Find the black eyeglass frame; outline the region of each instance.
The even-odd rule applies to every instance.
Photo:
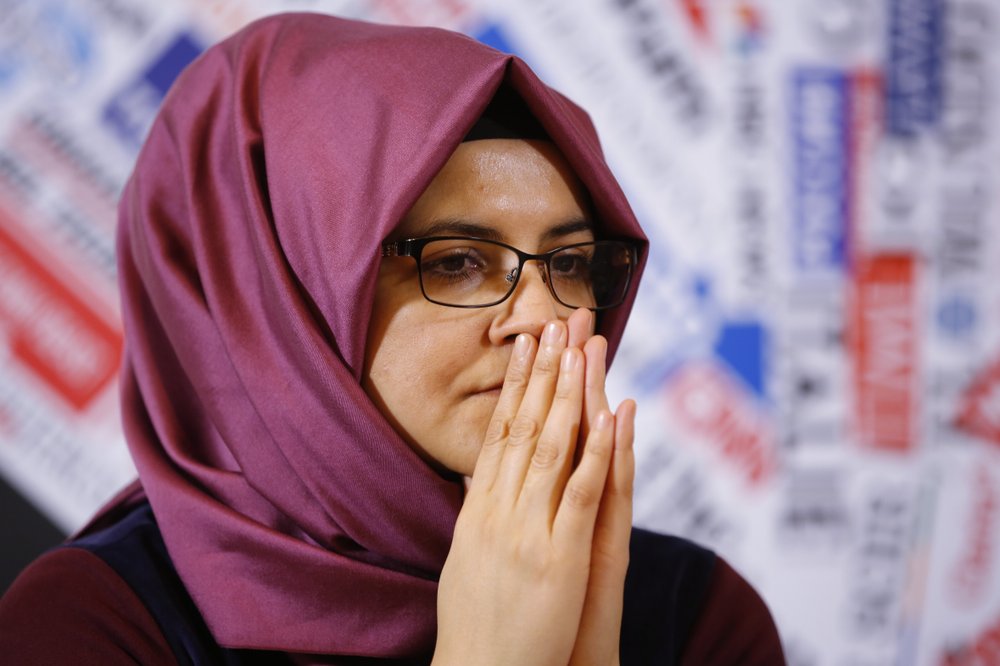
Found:
[[[608,310],[619,306],[623,303],[628,294],[638,256],[638,244],[633,240],[604,239],[564,245],[544,253],[534,254],[525,252],[511,245],[495,240],[464,236],[433,236],[395,241],[386,241],[382,243],[382,257],[411,257],[415,260],[422,294],[427,301],[443,306],[468,309],[490,307],[506,301],[514,292],[522,274],[524,264],[529,261],[541,261],[544,267],[543,280],[553,298],[562,305],[569,308],[586,307],[566,303],[558,296],[549,277],[551,259],[555,254],[578,247],[611,243],[623,245],[629,252],[629,268],[622,294],[618,301],[610,305],[588,307],[592,311]],[[423,272],[420,267],[421,254],[427,244],[437,241],[459,241],[461,240],[483,242],[502,247],[512,251],[518,258],[519,262],[507,293],[501,298],[485,304],[463,305],[442,302],[429,297],[423,285]]]

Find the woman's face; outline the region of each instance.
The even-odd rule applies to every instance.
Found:
[[[568,318],[572,311],[554,300],[543,281],[538,262],[527,262],[513,295],[501,304],[471,310],[433,304],[422,296],[416,262],[410,257],[383,258],[378,274],[372,317],[368,333],[362,385],[379,409],[417,452],[435,466],[467,476],[472,474],[486,427],[495,408],[515,337],[522,332],[538,337],[546,321]],[[564,245],[594,239],[593,228],[584,188],[551,142],[506,139],[462,142],[393,234],[392,240],[445,235],[468,236],[499,240],[528,253],[540,253]]]

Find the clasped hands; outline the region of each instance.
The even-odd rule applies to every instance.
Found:
[[[452,546],[441,576],[438,594],[438,634],[433,664],[574,665],[618,665],[619,641],[632,512],[634,401],[626,400],[612,414],[605,391],[606,339],[592,334],[594,314],[581,308],[566,321],[548,322],[539,341],[524,333],[517,337],[496,409],[492,416],[455,530]]]

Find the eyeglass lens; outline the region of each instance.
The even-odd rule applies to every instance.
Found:
[[[509,248],[487,241],[471,239],[432,240],[423,247],[419,263],[422,287],[428,299],[444,304],[469,307],[493,304],[506,298],[517,282],[518,255]],[[614,241],[598,241],[564,248],[550,257],[547,269],[549,285],[558,300],[568,307],[603,308],[619,304],[624,297],[631,272],[632,254],[627,244]]]

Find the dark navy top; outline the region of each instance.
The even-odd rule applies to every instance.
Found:
[[[286,653],[224,648],[216,643],[173,567],[149,504],[143,502],[113,525],[66,544],[43,556],[23,573],[0,602],[0,652],[13,663],[51,663],[99,659],[102,663],[259,664],[293,663]],[[722,560],[706,549],[685,540],[635,528],[631,537],[629,567],[625,585],[621,656],[621,665],[667,665],[784,664],[784,659],[774,622],[757,593]],[[353,657],[330,657],[330,664],[427,664],[431,654],[418,659],[399,660]],[[143,605],[156,626],[141,612]]]

